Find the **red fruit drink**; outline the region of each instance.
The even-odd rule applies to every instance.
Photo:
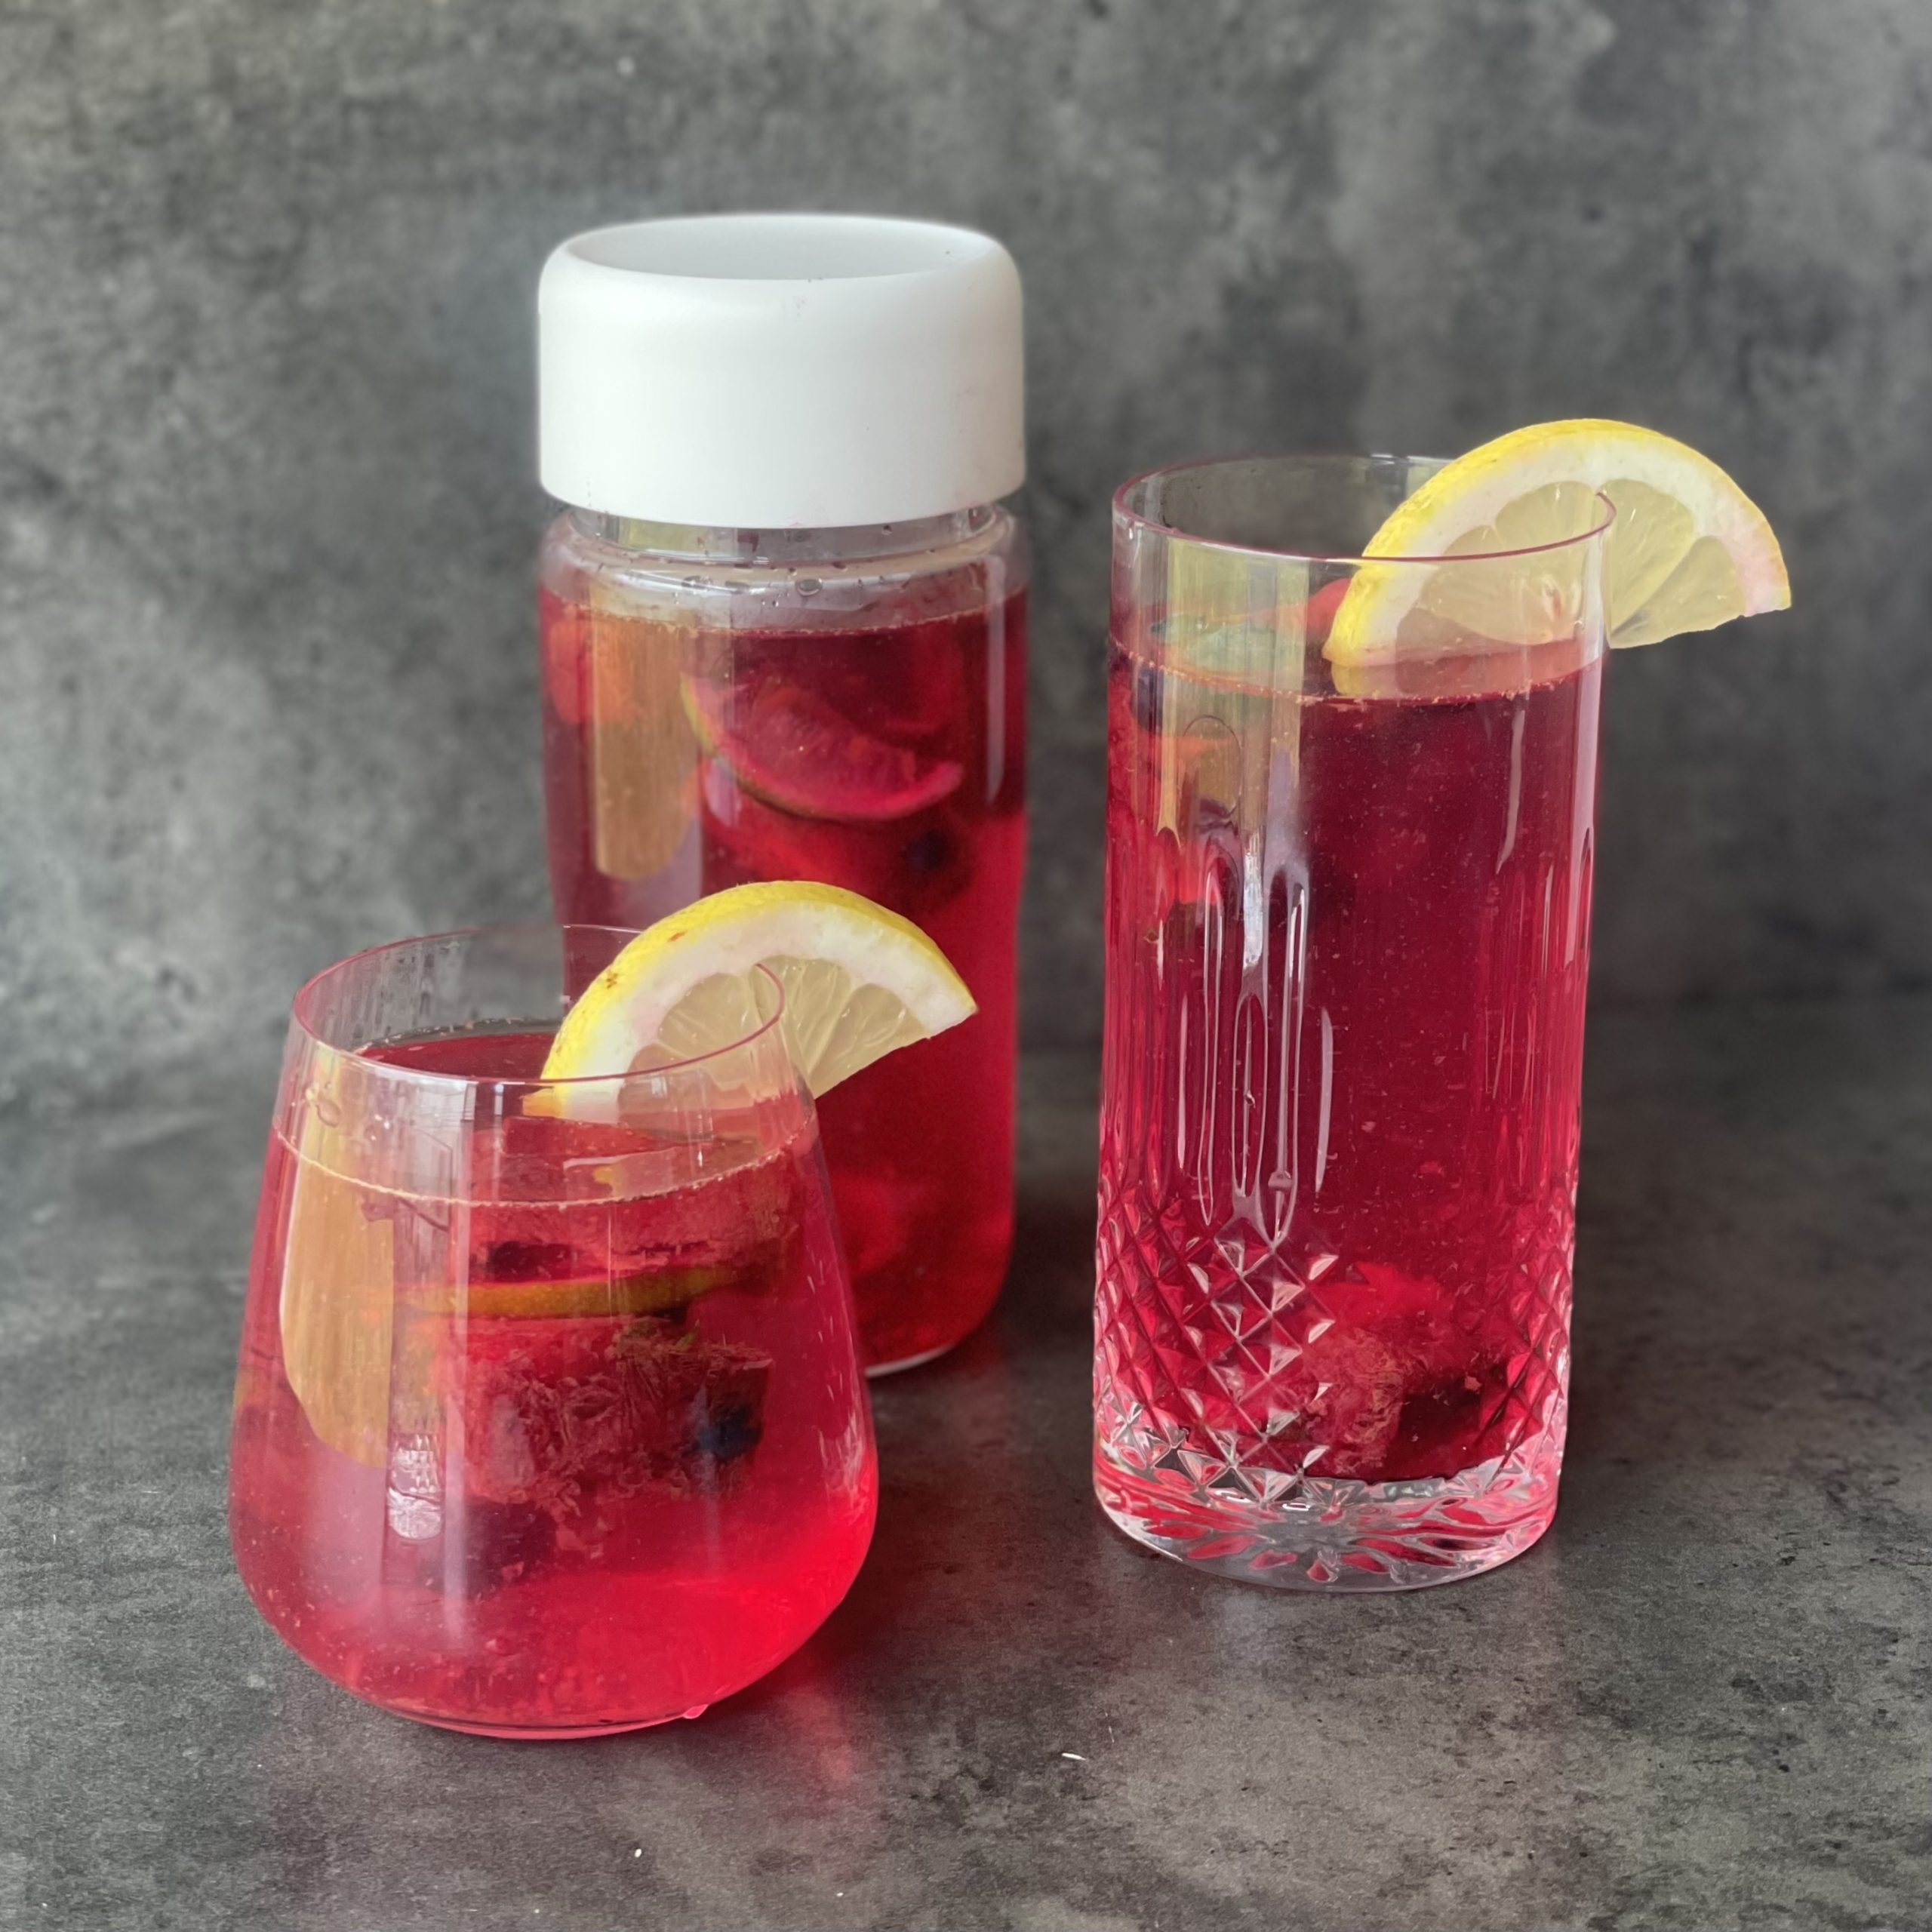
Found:
[[[869,1425],[808,1110],[783,1136],[715,1140],[695,1156],[643,1127],[491,1109],[487,1086],[452,1139],[445,1189],[398,1192],[346,1173],[327,1128],[272,1135],[237,1389],[230,1513],[238,1566],[263,1615],[301,1657],[333,1680],[389,1710],[460,1729],[520,1737],[586,1735],[686,1715],[757,1678],[797,1648],[845,1593],[869,1541],[876,1485]],[[535,1080],[549,1035],[469,1033],[371,1050],[364,1059],[477,1081]]]
[[[1025,593],[983,594],[991,569],[978,565],[964,595],[958,575],[921,577],[868,599],[862,619],[826,614],[788,628],[680,620],[666,597],[662,618],[594,608],[588,595],[543,592],[544,707],[551,867],[560,918],[641,927],[704,894],[752,881],[807,879],[848,888],[914,921],[937,943],[975,995],[979,1012],[958,1029],[891,1055],[820,1103],[824,1147],[852,1272],[864,1357],[872,1367],[906,1365],[949,1347],[980,1321],[998,1293],[1011,1241],[1017,912],[1024,854]]]
[[[1192,680],[1118,642],[1111,658],[1107,1009],[1097,1383],[1098,1487],[1115,1520],[1157,1546],[1256,1580],[1382,1586],[1443,1579],[1526,1548],[1553,1510],[1562,1441],[1601,662],[1574,642],[1449,663],[1422,689],[1350,697],[1335,691],[1319,658],[1321,611],[1312,612],[1309,688],[1278,696]]]
[[[852,1267],[865,1360],[874,1372],[910,1366],[957,1343],[989,1310],[1003,1278],[1011,1234],[1016,936],[1023,843],[1025,537],[1005,503],[1024,481],[1022,297],[1017,268],[996,241],[969,230],[869,217],[758,214],[672,218],[599,230],[565,241],[546,262],[538,295],[540,471],[561,509],[542,547],[546,758],[552,894],[561,918],[644,926],[720,887],[792,879],[844,886],[915,921],[945,952],[978,1002],[976,1017],[832,1094],[823,1109],[824,1145]]]

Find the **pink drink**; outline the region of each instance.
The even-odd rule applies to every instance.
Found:
[[[850,216],[743,214],[640,222],[571,238],[550,256],[539,294],[541,472],[561,506],[540,557],[551,884],[561,919],[642,927],[724,886],[794,880],[844,886],[912,919],[943,949],[978,1002],[975,1017],[831,1095],[823,1110],[824,1146],[851,1265],[865,1362],[873,1374],[911,1367],[956,1344],[987,1314],[1001,1287],[1011,1240],[1016,933],[1023,841],[1026,541],[1005,500],[1025,478],[1020,281],[1011,257],[987,235],[928,223]]]
[[[263,1614],[301,1657],[335,1681],[391,1711],[457,1728],[523,1737],[584,1735],[688,1715],[750,1682],[793,1652],[844,1595],[869,1544],[876,1489],[871,1437],[810,1110],[794,1108],[792,1128],[706,1144],[682,1185],[626,1187],[663,1171],[680,1150],[649,1126],[565,1119],[477,1103],[457,1145],[445,1191],[400,1192],[330,1169],[331,1142],[278,1128],[270,1143],[236,1395],[230,1512],[238,1565]],[[372,1050],[365,1060],[477,1081],[534,1080],[549,1035],[469,1033]]]
[[[864,621],[789,629],[702,629],[603,613],[544,592],[545,721],[552,872],[560,917],[641,926],[703,894],[752,881],[804,879],[844,886],[914,920],[934,940],[973,991],[980,1011],[957,1029],[898,1053],[829,1095],[820,1106],[824,1148],[852,1272],[864,1358],[872,1367],[906,1364],[950,1346],[981,1320],[998,1293],[1011,1241],[1017,912],[1024,855],[1025,595],[961,608],[957,583],[924,579],[872,605]]]
[[[1278,689],[1245,666],[1180,669],[1161,625],[1126,612],[1110,660],[1107,1009],[1097,1319],[1097,1486],[1115,1521],[1156,1548],[1251,1580],[1380,1589],[1446,1580],[1514,1555],[1541,1534],[1555,1507],[1564,1416],[1601,660],[1586,631],[1534,648],[1461,651],[1337,688],[1319,649],[1344,583],[1334,581],[1301,610],[1266,609],[1290,643]],[[1208,632],[1195,662],[1226,648]]]

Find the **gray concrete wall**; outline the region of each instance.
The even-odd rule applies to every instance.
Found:
[[[1646,420],[1705,447],[1757,494],[1788,544],[1798,611],[1615,663],[1604,779],[1598,989],[1614,999],[1827,992],[1932,977],[1932,9],[1922,0],[0,0],[0,1090],[38,1098],[185,1056],[266,1052],[302,974],[364,942],[543,906],[529,556],[546,508],[532,481],[531,294],[546,247],[576,227],[648,213],[771,205],[912,211],[980,223],[1008,238],[1028,277],[1038,574],[1029,1024],[1035,1038],[1087,1039],[1096,1027],[1106,496],[1121,475],[1161,459],[1229,446],[1316,445],[1452,450],[1534,417],[1591,411]]]

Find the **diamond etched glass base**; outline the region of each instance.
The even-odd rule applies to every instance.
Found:
[[[1366,1593],[1423,1588],[1478,1574],[1523,1553],[1542,1536],[1554,1516],[1561,1457],[1561,1417],[1520,1450],[1451,1477],[1374,1483],[1309,1476],[1293,1479],[1267,1503],[1257,1500],[1250,1483],[1230,1466],[1185,1450],[1164,1449],[1153,1432],[1130,1427],[1095,1447],[1095,1487],[1103,1511],[1118,1528],[1148,1547],[1220,1576],[1277,1587]]]

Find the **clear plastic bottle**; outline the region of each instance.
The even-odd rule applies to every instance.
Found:
[[[1018,276],[998,245],[963,231],[893,220],[800,216],[703,217],[601,231],[565,245],[546,269],[541,299],[543,480],[567,504],[543,546],[541,598],[548,822],[553,897],[564,919],[639,926],[707,892],[755,879],[811,878],[848,887],[916,921],[961,971],[980,1009],[961,1028],[883,1060],[824,1098],[820,1120],[870,1367],[905,1367],[950,1347],[980,1321],[997,1294],[1011,1244],[1017,922],[1024,848],[1026,551],[1020,527],[999,502],[1023,477]]]

